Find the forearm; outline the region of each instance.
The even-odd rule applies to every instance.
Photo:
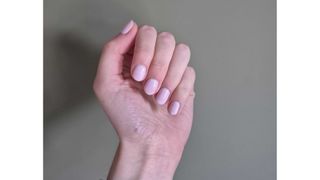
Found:
[[[156,147],[150,147],[146,145],[139,145],[128,143],[120,142],[117,151],[111,168],[108,176],[108,180],[150,180],[148,179],[157,180],[170,180],[172,179],[177,166],[180,160],[182,152],[174,155],[172,154],[166,154],[160,151],[158,151]]]

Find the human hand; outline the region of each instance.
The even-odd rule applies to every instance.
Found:
[[[108,116],[120,139],[120,145],[113,166],[109,175],[109,179],[172,179],[175,170],[180,160],[183,150],[191,129],[193,116],[193,108],[195,72],[188,64],[190,57],[190,50],[188,46],[184,44],[180,44],[176,45],[175,38],[171,33],[165,32],[158,34],[155,28],[150,26],[143,26],[139,29],[136,23],[130,21],[120,34],[107,43],[104,48],[101,57],[94,84],[94,90],[104,110]]]

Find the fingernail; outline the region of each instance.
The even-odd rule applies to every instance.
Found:
[[[125,25],[121,32],[121,34],[127,34],[132,28],[134,24],[134,23],[131,19],[126,25],[126,27]]]
[[[161,88],[159,91],[159,92],[156,97],[156,99],[157,103],[161,105],[165,104],[167,100],[169,97],[170,93],[169,89],[165,88]]]
[[[177,101],[175,101],[171,103],[169,109],[169,113],[172,115],[176,115],[178,112],[180,107],[180,103]]]
[[[155,94],[158,87],[158,81],[154,79],[149,79],[146,83],[144,87],[144,90],[147,95],[151,95]]]
[[[146,67],[143,65],[138,65],[134,68],[132,76],[134,80],[139,81],[145,80],[144,79],[146,75]]]

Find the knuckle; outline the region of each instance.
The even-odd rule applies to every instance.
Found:
[[[190,96],[194,98],[196,95],[195,91],[192,91],[190,94]]]
[[[196,76],[196,74],[195,69],[193,67],[189,66],[186,68],[186,73],[188,73],[194,80]]]
[[[181,43],[177,45],[176,48],[180,51],[187,54],[190,54],[191,50],[190,52],[190,47],[187,45],[183,43]]]
[[[180,88],[180,92],[185,93],[190,91],[190,87],[186,85],[180,85],[179,90]]]
[[[158,36],[158,37],[163,43],[170,44],[174,44],[175,42],[175,37],[169,32],[161,32]]]
[[[155,27],[147,25],[143,25],[140,29],[140,31],[142,31],[148,33],[156,33],[157,32],[155,28]]]

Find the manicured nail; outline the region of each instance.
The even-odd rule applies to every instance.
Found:
[[[165,88],[161,88],[159,91],[159,92],[156,97],[156,99],[157,103],[161,105],[165,104],[167,100],[169,97],[170,93],[169,89]]]
[[[176,115],[178,112],[180,107],[180,103],[177,101],[175,101],[171,103],[169,109],[169,113],[172,115]]]
[[[143,65],[138,65],[134,68],[132,76],[134,80],[139,81],[145,80],[144,79],[146,75],[146,67]]]
[[[127,34],[132,28],[134,24],[134,23],[131,19],[122,30],[121,33],[122,34]]]
[[[146,83],[144,87],[144,90],[147,95],[152,95],[156,93],[158,86],[158,81],[154,79],[149,79]]]

